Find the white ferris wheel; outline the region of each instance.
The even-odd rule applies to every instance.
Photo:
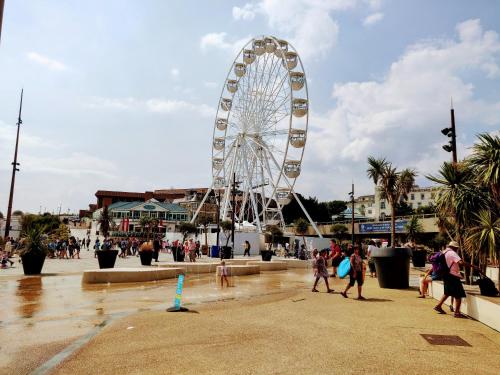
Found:
[[[247,222],[253,224],[259,232],[263,232],[269,224],[285,227],[282,211],[283,207],[295,198],[318,234],[321,236],[316,226],[303,206],[294,190],[295,183],[301,172],[303,155],[307,138],[308,120],[308,94],[306,76],[300,57],[291,44],[271,36],[264,36],[251,40],[240,50],[229,71],[222,89],[213,130],[212,157],[212,184],[199,208],[201,207],[211,191],[216,191],[220,194],[219,208],[220,220],[231,220],[233,215],[236,222],[241,224]],[[238,190],[237,199],[232,198],[233,186]],[[197,211],[192,220],[198,215]]]

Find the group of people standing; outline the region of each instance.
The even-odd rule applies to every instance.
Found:
[[[313,268],[315,280],[313,285],[312,292],[318,292],[317,287],[319,280],[323,278],[327,288],[327,293],[332,293],[335,291],[329,287],[328,277],[333,277],[334,279],[337,275],[338,268],[342,260],[347,256],[340,246],[333,238],[330,245],[330,255],[327,249],[320,250],[314,249],[313,254]],[[366,299],[362,295],[362,286],[364,282],[365,266],[363,261],[359,253],[359,246],[355,245],[353,249],[353,253],[349,256],[350,267],[349,276],[349,281],[343,292],[339,293],[345,298],[347,298],[347,291],[357,283],[358,289],[358,300],[362,300]],[[333,273],[329,275],[327,267],[327,260],[331,258]]]

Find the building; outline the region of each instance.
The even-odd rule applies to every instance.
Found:
[[[156,232],[161,233],[168,231],[175,231],[175,226],[182,222],[186,222],[190,220],[190,216],[187,209],[177,204],[161,202],[151,199],[145,202],[138,201],[128,202],[116,202],[107,206],[110,215],[113,219],[115,225],[113,231],[130,233],[143,231],[140,222],[141,218],[148,217],[157,221]],[[93,219],[98,220],[103,208],[96,210],[93,214]]]
[[[136,202],[140,201],[145,202],[151,199],[154,199],[160,202],[170,201],[185,197],[186,193],[195,192],[202,194],[206,194],[207,188],[192,188],[188,189],[164,189],[152,191],[147,191],[143,193],[139,192],[128,192],[114,191],[98,190],[95,194],[97,201],[97,209],[119,202]]]
[[[195,190],[186,191],[184,197],[175,199],[171,202],[181,206],[185,208],[188,212],[191,218],[193,217],[200,205],[204,197],[205,193],[202,193]],[[216,223],[217,217],[218,206],[215,202],[215,196],[211,194],[207,199],[200,210],[196,219],[198,222],[202,221],[206,218],[209,223]]]
[[[376,187],[374,195],[368,195],[360,196],[355,199],[355,210],[368,218],[376,220],[384,220],[385,217],[390,217],[391,213],[391,208],[386,199],[381,198],[381,189]],[[435,203],[436,200],[441,194],[438,187],[428,187],[422,188],[417,185],[415,185],[408,195],[408,199],[403,201],[407,203],[409,207],[415,210],[421,207],[428,206]]]

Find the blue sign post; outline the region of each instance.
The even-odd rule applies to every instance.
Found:
[[[188,309],[181,306],[182,293],[184,280],[185,278],[184,274],[179,274],[178,279],[175,298],[174,299],[174,306],[167,309],[168,312],[188,311]]]

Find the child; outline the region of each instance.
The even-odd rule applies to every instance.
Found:
[[[316,287],[321,277],[323,278],[327,287],[327,293],[332,293],[334,289],[330,289],[328,281],[328,271],[326,267],[326,261],[327,253],[326,249],[322,249],[319,255],[316,259],[313,264],[314,264],[315,276],[315,282],[313,287],[312,292],[318,292]],[[313,256],[317,256],[318,252],[316,248],[313,252]]]
[[[8,268],[7,263],[9,262],[11,267],[13,266],[14,262],[11,261],[8,257],[8,253],[3,251],[0,251],[1,267],[2,268]]]
[[[354,253],[350,257],[351,268],[349,274],[350,280],[344,291],[340,293],[344,298],[348,298],[347,296],[347,292],[350,288],[354,286],[356,281],[358,285],[358,300],[366,300],[362,295],[362,287],[364,279],[363,275],[364,271],[364,264],[362,259],[359,254],[359,247],[356,245],[354,248]]]
[[[228,275],[228,271],[224,261],[221,262],[220,274],[221,286],[222,288],[224,284],[224,279],[226,282],[226,286],[229,287],[229,284],[227,276]]]

